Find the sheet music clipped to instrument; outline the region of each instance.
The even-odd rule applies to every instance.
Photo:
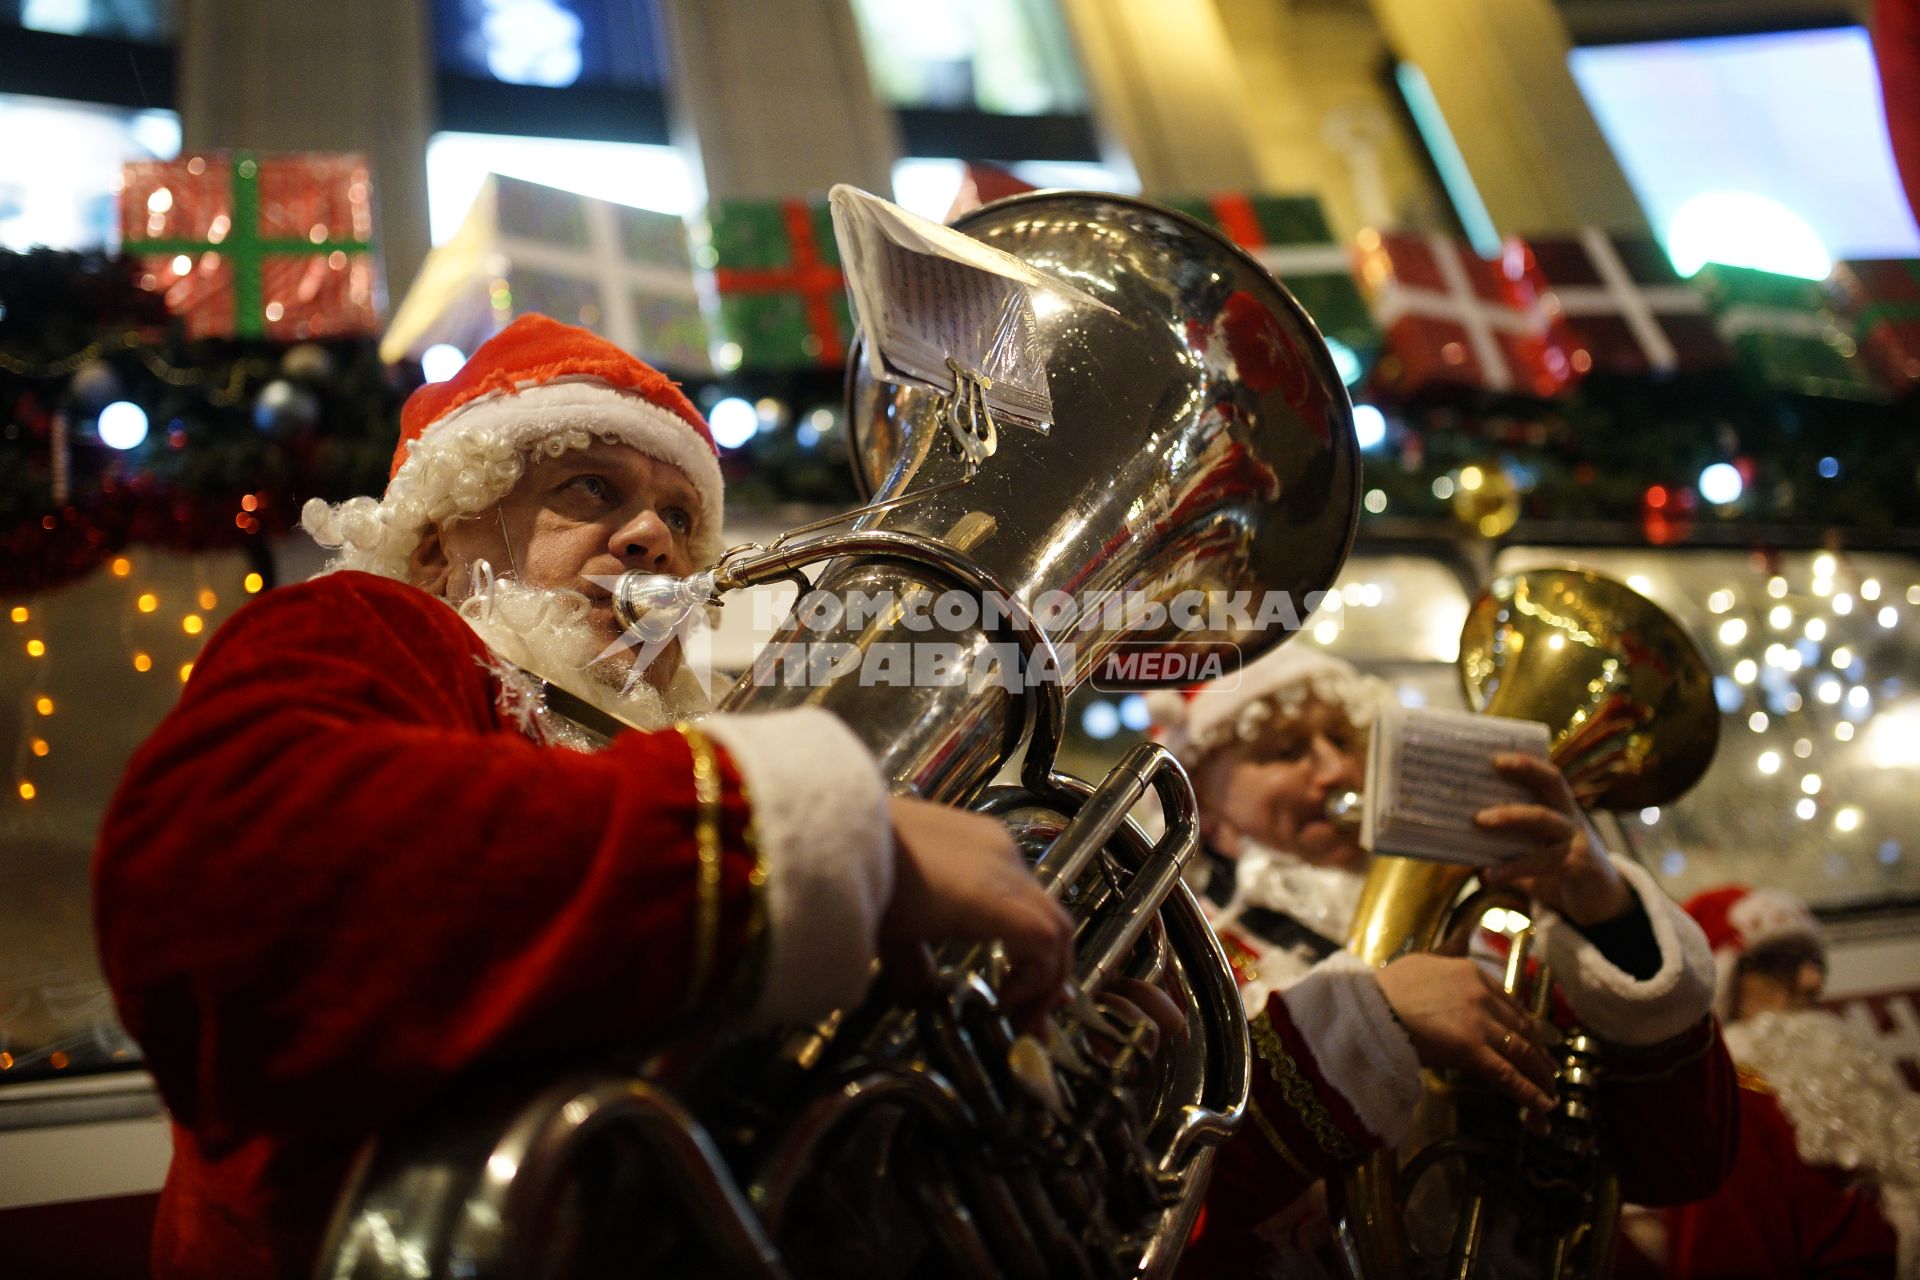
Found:
[[[1527,837],[1484,830],[1476,825],[1473,816],[1488,805],[1536,802],[1531,792],[1499,775],[1490,760],[1497,753],[1514,753],[1546,759],[1549,742],[1547,727],[1537,722],[1459,712],[1389,706],[1375,720],[1370,744],[1361,843],[1374,852],[1478,865],[1501,861],[1526,851],[1533,842]]]
[[[1007,420],[1045,432],[1050,429],[1053,410],[1046,369],[1049,352],[1039,333],[1034,307],[1074,308],[1116,314],[1109,305],[1005,252],[842,183],[830,191],[832,214],[853,308],[865,338],[870,368],[876,379],[917,383],[946,393],[956,390],[949,360],[983,380],[986,406]]]

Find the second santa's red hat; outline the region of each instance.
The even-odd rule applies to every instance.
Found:
[[[1825,946],[1825,933],[1807,905],[1792,894],[1773,888],[1756,888],[1735,884],[1702,891],[1685,902],[1684,908],[1702,928],[1713,951],[1716,965],[1716,1010],[1724,1020],[1731,1016],[1734,978],[1741,957],[1772,943],[1801,938]]]

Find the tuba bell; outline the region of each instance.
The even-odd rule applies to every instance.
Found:
[[[1297,621],[1228,609],[1183,628],[1166,608],[1115,612],[1094,603],[1279,594],[1310,604],[1336,578],[1355,533],[1361,472],[1350,408],[1323,341],[1294,300],[1249,256],[1194,220],[1136,200],[1076,193],[1035,193],[982,208],[959,228],[1100,298],[1113,312],[1038,309],[1055,417],[1047,430],[984,421],[963,395],[877,382],[856,350],[847,385],[856,475],[870,501],[844,530],[735,549],[699,578],[702,595],[816,571],[803,589],[824,599],[889,601],[875,613],[795,611],[720,705],[735,712],[809,704],[832,709],[867,745],[896,790],[999,816],[1075,921],[1075,999],[1042,1037],[1019,1036],[1000,1010],[992,949],[950,947],[909,984],[883,974],[866,1004],[772,1038],[723,1036],[692,1071],[574,1077],[503,1110],[494,1125],[424,1128],[373,1151],[334,1224],[323,1274],[341,1280],[598,1275],[610,1267],[658,1275],[1131,1277],[1168,1274],[1195,1221],[1218,1143],[1238,1125],[1248,1090],[1248,1030],[1230,967],[1179,873],[1198,842],[1192,787],[1165,749],[1143,744],[1095,786],[1057,768],[1068,693],[1121,653],[1208,657],[1224,671],[1282,641]],[[1118,977],[1158,982],[1187,1007],[1191,1037],[1148,1056],[1140,1027],[1101,996]],[[966,673],[1010,664],[1015,678],[896,686],[867,679],[866,656],[935,643]],[[1000,602],[970,618],[914,607],[946,592]],[[658,586],[635,581],[613,593],[631,625]],[[1151,839],[1128,812],[1151,793],[1167,830]]]
[[[1543,568],[1499,577],[1474,602],[1462,632],[1459,671],[1467,701],[1479,712],[1544,722],[1552,732],[1550,752],[1583,808],[1634,809],[1665,803],[1689,790],[1709,766],[1717,743],[1719,715],[1706,662],[1683,628],[1662,610],[1624,585],[1592,572]],[[1501,1201],[1526,1217],[1534,1245],[1525,1275],[1543,1280],[1609,1277],[1619,1203],[1616,1185],[1597,1157],[1593,1084],[1604,1067],[1599,1045],[1575,1027],[1558,1047],[1560,1100],[1543,1139],[1524,1134],[1513,1113],[1464,1083],[1427,1073],[1422,1128],[1439,1134],[1422,1148],[1375,1154],[1332,1185],[1335,1226],[1343,1262],[1352,1276],[1378,1280],[1425,1275],[1444,1260],[1444,1275],[1467,1280],[1482,1257],[1488,1205]],[[1532,907],[1517,894],[1468,892],[1471,868],[1394,856],[1374,857],[1345,945],[1375,966],[1474,929],[1487,908],[1503,904],[1529,915]],[[1407,1210],[1427,1178],[1452,1173],[1457,1197],[1444,1247],[1413,1248]],[[1526,987],[1529,929],[1518,932],[1507,958],[1505,988],[1542,1013],[1550,977],[1544,970]]]

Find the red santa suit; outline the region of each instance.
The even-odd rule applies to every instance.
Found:
[[[155,1228],[154,1275],[166,1278],[305,1276],[356,1149],[384,1127],[415,1112],[452,1082],[642,1048],[729,1017],[776,1023],[851,1002],[864,987],[893,866],[885,789],[867,753],[834,717],[810,710],[624,735],[594,754],[536,741],[521,690],[455,609],[389,577],[348,569],[266,595],[235,615],[207,645],[177,707],[133,758],[101,831],[95,866],[97,926],[106,974],[173,1117],[175,1152]],[[450,498],[432,488],[448,457],[555,439],[539,425],[620,441],[680,463],[717,504],[718,473],[704,423],[658,374],[589,335],[544,321],[517,321],[407,423],[412,449],[383,502],[358,509],[359,536],[338,538],[348,563],[375,563],[418,538],[419,522],[496,502],[511,467]]]
[[[1685,1280],[1787,1280],[1920,1275],[1920,1104],[1882,1055],[1829,1012],[1807,1009],[1764,1013],[1730,1023],[1726,1041],[1740,1069],[1741,1146],[1731,1176],[1715,1194],[1663,1214],[1664,1239],[1641,1228],[1654,1253],[1664,1255],[1665,1274]],[[1739,960],[1757,948],[1797,938],[1825,948],[1820,926],[1803,902],[1779,890],[1729,886],[1699,893],[1687,905],[1714,945],[1722,1016],[1732,1018]]]
[[[1182,1276],[1313,1275],[1329,1242],[1327,1222],[1314,1205],[1295,1203],[1318,1182],[1408,1138],[1422,1093],[1419,1062],[1369,966],[1340,947],[1358,897],[1361,874],[1307,865],[1287,854],[1251,844],[1236,865],[1218,859],[1211,868],[1215,919],[1247,1000],[1255,1053],[1249,1125],[1221,1152],[1201,1229],[1183,1259]],[[1724,1177],[1735,1150],[1734,1074],[1710,1012],[1714,970],[1700,929],[1636,865],[1615,862],[1638,907],[1624,922],[1584,932],[1546,910],[1536,924],[1536,955],[1550,965],[1565,1006],[1584,1028],[1606,1044],[1599,1100],[1602,1154],[1629,1196],[1648,1203],[1673,1203],[1709,1192]],[[1233,738],[1252,738],[1269,719],[1294,714],[1308,697],[1342,707],[1355,724],[1366,724],[1389,690],[1325,653],[1282,651],[1243,671],[1236,686],[1202,691],[1180,706],[1158,697],[1153,706],[1173,750],[1198,762]]]

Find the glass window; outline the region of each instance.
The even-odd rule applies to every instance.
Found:
[[[693,177],[682,154],[672,147],[569,139],[442,132],[429,142],[427,167],[432,242],[441,244],[454,236],[488,173],[497,173],[614,202],[686,216],[693,212],[697,202]]]
[[[178,117],[170,111],[139,111],[17,95],[0,95],[0,248],[18,252],[35,245],[70,250],[103,248],[118,240],[117,191],[122,163],[138,159],[174,159],[181,148]]]
[[[437,51],[441,69],[454,74],[515,84],[554,87],[581,85],[658,90],[666,81],[667,56],[652,0],[434,0]]]
[[[896,203],[918,214],[936,220],[945,220],[965,177],[966,163],[957,159],[909,157],[894,163],[892,174]],[[1116,192],[1123,194],[1137,194],[1140,186],[1134,173],[1101,163],[1065,161],[1021,161],[1002,166],[1018,178],[1036,187]]]
[[[57,34],[120,38],[146,43],[165,43],[173,33],[173,0],[0,0],[0,24]]]
[[[1086,112],[1087,98],[1056,0],[853,0],[876,85],[882,97],[898,107],[1024,115]]]
[[[0,751],[11,762],[0,803],[0,1083],[132,1065],[139,1053],[119,1027],[96,957],[90,913],[89,862],[98,824],[129,756],[174,703],[202,643],[262,585],[255,567],[241,551],[187,556],[135,547],[84,579],[41,594],[7,599],[0,621]]]
[[[1578,48],[1570,56],[1574,76],[1677,267],[1689,275],[1707,258],[1820,278],[1827,258],[1920,256],[1920,235],[1894,166],[1868,32],[1855,27]]]
[[[1727,881],[1779,885],[1822,907],[1920,893],[1920,680],[1920,646],[1911,620],[1920,615],[1920,561],[1908,556],[1793,552],[1769,558],[1739,552],[1511,548],[1497,559],[1498,571],[1571,561],[1623,580],[1665,608],[1695,637],[1708,657],[1723,714],[1717,757],[1700,784],[1674,804],[1622,817],[1625,834],[1675,897]]]

